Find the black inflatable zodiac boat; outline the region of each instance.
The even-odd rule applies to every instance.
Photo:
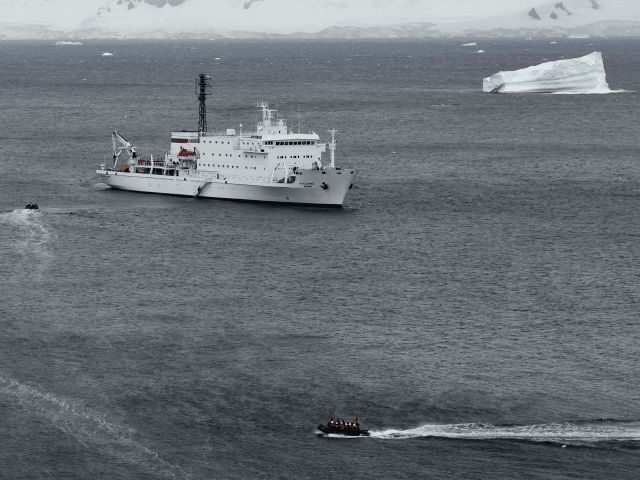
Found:
[[[369,436],[370,432],[367,430],[353,426],[333,424],[323,425],[318,425],[318,430],[325,434],[336,434],[348,436]]]

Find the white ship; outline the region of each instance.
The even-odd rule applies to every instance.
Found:
[[[284,120],[277,117],[277,112],[264,102],[257,104],[262,112],[262,120],[252,132],[244,133],[231,128],[223,132],[207,132],[205,103],[209,76],[199,75],[200,122],[198,131],[172,132],[171,149],[163,158],[142,158],[125,138],[116,131],[113,132],[113,168],[103,165],[97,173],[103,182],[112,188],[131,191],[251,202],[341,207],[357,173],[355,169],[335,167],[335,130],[331,130],[331,142],[323,142],[315,132],[294,133]],[[123,149],[128,151],[128,161],[118,168],[118,158]],[[322,155],[328,148],[331,162],[323,166]]]

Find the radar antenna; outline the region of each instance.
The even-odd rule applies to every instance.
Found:
[[[199,121],[198,130],[199,136],[207,132],[206,103],[207,96],[211,96],[211,84],[212,76],[202,73],[196,77],[196,95],[199,101]]]

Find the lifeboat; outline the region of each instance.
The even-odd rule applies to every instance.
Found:
[[[347,436],[370,436],[370,432],[367,430],[359,428],[354,426],[340,425],[335,424],[331,425],[323,425],[318,425],[318,430],[325,434],[335,434]]]
[[[189,151],[183,148],[184,149],[181,149],[178,155],[178,156],[183,158],[184,159],[195,158],[196,154],[196,152],[194,151]]]

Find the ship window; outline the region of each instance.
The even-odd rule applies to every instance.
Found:
[[[218,142],[219,141],[214,142],[217,144]]]

